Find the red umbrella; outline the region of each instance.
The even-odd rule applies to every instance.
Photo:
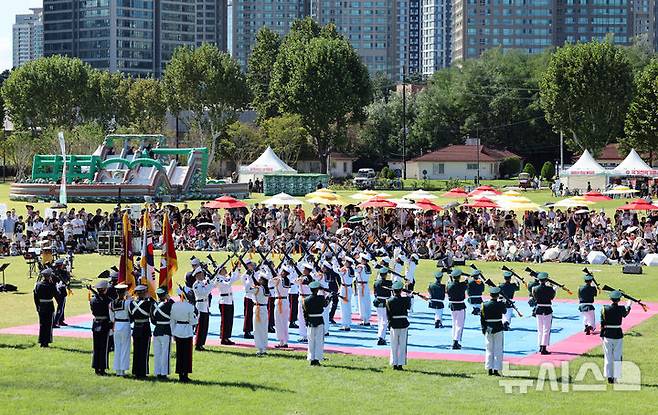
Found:
[[[392,208],[396,207],[396,203],[392,202],[381,197],[376,196],[368,200],[359,204],[359,207],[364,208],[370,207],[383,208]]]
[[[469,203],[464,205],[464,206],[474,208],[499,208],[499,207],[495,202],[490,199],[484,197]]]
[[[617,210],[642,211],[654,210],[658,210],[658,206],[652,204],[646,200],[641,198],[633,201],[625,205],[618,207]]]
[[[439,211],[444,209],[442,208],[431,201],[427,199],[421,199],[416,201],[415,205],[420,208],[426,211],[430,210],[435,211]]]
[[[443,197],[456,198],[466,198],[468,195],[466,191],[462,188],[454,188],[447,192],[442,195]]]
[[[223,196],[209,202],[204,205],[205,208],[214,209],[228,209],[248,207],[246,203],[238,200],[230,196]]]
[[[612,200],[612,198],[601,193],[596,191],[591,191],[584,194],[585,200],[593,202],[598,202]]]
[[[475,196],[482,193],[493,193],[499,195],[501,194],[501,192],[488,185],[484,185],[478,187],[468,194],[469,197]]]

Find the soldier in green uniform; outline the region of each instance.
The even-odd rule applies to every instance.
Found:
[[[467,288],[467,281],[460,281],[463,272],[459,269],[454,269],[451,273],[451,281],[448,285],[446,290],[449,302],[449,306],[452,316],[452,336],[453,342],[452,349],[457,350],[461,349],[460,341],[461,341],[464,325],[466,305],[465,304],[465,300]]]
[[[498,286],[501,290],[501,294],[510,300],[513,299],[516,291],[519,291],[520,285],[511,281],[513,274],[508,271],[504,271],[503,274],[504,282]],[[513,309],[511,301],[505,301],[506,307],[506,311],[503,317],[503,326],[505,331],[508,331],[510,328],[511,319],[513,318]]]
[[[391,329],[391,347],[390,362],[394,370],[403,370],[402,366],[406,364],[408,328],[409,326],[408,316],[408,312],[411,307],[411,297],[402,297],[402,290],[404,287],[403,281],[397,281],[392,284],[393,296],[386,301],[386,309],[388,324]]]
[[[604,361],[604,372],[609,383],[615,383],[621,372],[621,364],[623,352],[623,332],[621,327],[623,319],[630,313],[631,307],[631,303],[629,300],[624,307],[618,304],[623,294],[619,291],[611,291],[610,296],[612,304],[603,306],[601,313],[601,330],[600,335],[603,341]]]
[[[482,302],[483,302],[482,296],[484,292],[485,287],[483,282],[481,278],[480,279],[481,274],[479,270],[474,270],[471,275],[468,281],[467,291],[468,299],[469,304],[471,304],[473,308],[472,313],[474,315],[479,315]]]
[[[442,319],[444,305],[444,301],[446,292],[446,288],[445,284],[442,284],[441,281],[443,275],[443,271],[436,271],[434,275],[435,281],[429,284],[428,288],[428,292],[430,296],[429,304],[429,308],[433,309],[435,313],[435,328],[443,328]]]
[[[597,289],[593,284],[593,276],[588,274],[583,277],[585,284],[579,287],[578,293],[579,301],[579,310],[583,319],[584,327],[585,325],[584,331],[586,335],[590,335],[594,331],[595,325],[595,315],[594,300],[598,293]]]
[[[303,308],[304,319],[307,326],[308,340],[307,358],[310,362],[310,366],[320,366],[320,362],[323,358],[324,340],[325,329],[324,328],[324,319],[323,315],[325,307],[329,305],[329,299],[323,295],[317,295],[321,284],[317,281],[313,281],[308,285],[312,293],[305,298],[302,304]]]
[[[387,323],[388,323],[386,315],[386,301],[390,298],[391,294],[392,281],[388,280],[387,277],[389,271],[387,267],[383,266],[379,269],[379,276],[373,286],[375,298],[373,304],[376,308],[378,320],[378,345],[386,345],[386,339]]]
[[[489,291],[491,297],[490,301],[484,302],[481,312],[481,326],[485,339],[486,352],[485,355],[485,367],[488,371],[488,375],[500,376],[500,371],[502,371],[503,354],[504,336],[503,316],[506,312],[507,308],[505,302],[499,301],[499,296],[501,292],[501,288],[497,287],[491,287]]]
[[[536,314],[536,301],[533,297],[532,292],[533,294],[533,289],[540,284],[539,281],[535,275],[533,279],[527,286],[528,292],[528,305],[533,308],[532,314],[533,318]]]
[[[532,292],[532,296],[535,301],[536,307],[535,313],[537,319],[539,352],[543,355],[547,355],[551,353],[546,348],[550,343],[550,335],[552,324],[552,302],[556,294],[555,289],[551,286],[547,285],[547,281],[549,276],[547,272],[539,272],[536,277],[539,281],[539,285],[534,286]]]

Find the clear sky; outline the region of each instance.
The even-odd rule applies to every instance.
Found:
[[[4,70],[12,68],[12,26],[15,21],[15,14],[28,14],[30,7],[42,7],[42,0],[0,0],[0,72]]]

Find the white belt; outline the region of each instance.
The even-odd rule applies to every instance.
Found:
[[[622,328],[622,326],[620,325],[604,325],[604,328],[607,329],[613,329]]]
[[[375,298],[380,299],[386,300],[390,298],[390,297],[377,296],[377,297]]]
[[[443,302],[443,300],[437,299],[430,299],[431,302]]]
[[[492,323],[498,322],[502,322],[502,319],[485,319],[485,322]]]
[[[579,305],[587,305],[592,306],[595,304],[591,303],[579,303]]]
[[[137,319],[133,321],[136,323],[146,323],[150,321],[147,319]]]
[[[310,314],[307,316],[312,317],[323,317],[323,314]]]
[[[407,319],[407,316],[392,316],[393,319]]]
[[[549,303],[550,304],[536,304],[536,306],[541,307],[550,307],[553,305]]]
[[[458,301],[454,301],[450,300],[449,302],[455,304],[462,304],[466,302],[464,300]]]
[[[481,298],[484,296],[480,295],[470,295],[469,298]]]
[[[157,324],[155,325],[170,325],[170,322],[159,321],[155,323]]]
[[[44,303],[53,302],[53,299],[40,299],[39,302]]]

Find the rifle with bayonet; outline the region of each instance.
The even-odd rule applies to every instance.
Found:
[[[559,283],[552,279],[548,278],[547,281],[551,283],[551,284],[563,289],[565,291],[570,295],[573,295],[573,292],[570,290],[564,285]],[[538,274],[539,273],[535,271],[528,267],[527,268],[526,266],[525,271],[529,273],[531,276],[536,278]]]
[[[402,288],[401,291],[406,293],[408,294],[415,295],[426,301],[428,301],[431,299],[430,298],[419,292],[406,289]],[[392,288],[384,286],[382,288],[390,291],[394,291],[393,288]]]
[[[600,292],[601,290],[601,288],[599,284],[596,280],[592,272],[587,269],[589,268],[585,267],[582,271],[587,275],[592,277],[592,281],[596,287],[597,291]]]
[[[504,265],[500,268],[504,271],[510,272],[515,278],[522,282],[525,287],[528,288],[528,285],[524,278],[522,277],[512,269]]]
[[[622,290],[619,290],[604,284],[602,288],[603,291],[619,291],[622,295],[625,298],[640,305],[645,312],[647,312],[648,308],[646,304],[642,303],[640,299],[637,299],[627,294]]]
[[[214,269],[215,274],[217,274],[221,269],[225,267],[225,266],[235,255],[235,253],[233,253],[228,256],[227,257],[225,261],[224,261],[219,265],[218,266],[216,262],[212,255],[210,254],[207,255],[207,258],[212,265]]]
[[[503,299],[515,310],[519,317],[523,317],[523,315],[520,311],[516,306],[514,301],[510,298],[505,295],[501,290],[500,294]],[[471,264],[471,268],[475,270],[480,271],[480,273],[486,285],[490,287],[496,287],[496,285],[490,278],[486,278],[478,268],[473,264]]]

